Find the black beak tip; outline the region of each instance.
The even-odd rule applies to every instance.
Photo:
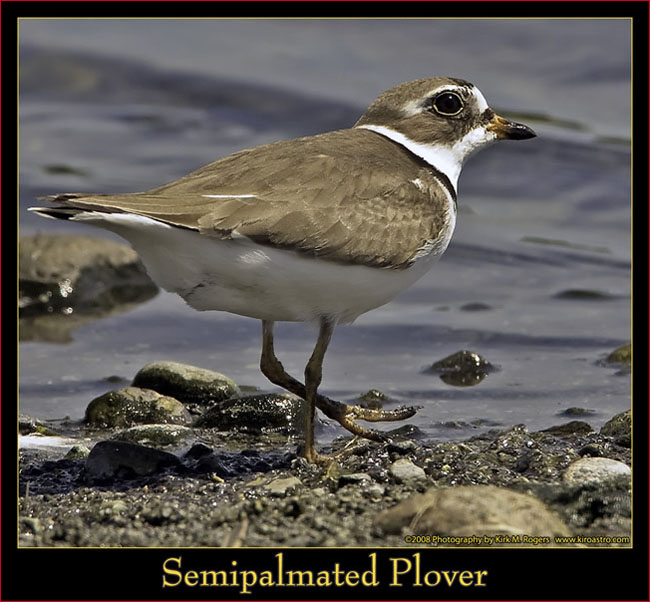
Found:
[[[521,140],[533,138],[538,135],[529,127],[525,125],[516,123],[508,132],[508,138],[515,140]]]

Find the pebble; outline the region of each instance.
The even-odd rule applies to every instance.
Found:
[[[166,361],[161,361],[146,365],[135,376],[132,385],[156,391],[160,394],[170,396],[182,402],[200,404],[209,404],[240,395],[239,387],[233,380],[220,373],[197,367],[176,362]]]
[[[490,372],[494,370],[494,366],[484,358],[475,352],[465,350],[461,350],[434,363],[424,372],[439,374],[441,379],[447,384],[454,386],[473,386],[481,382]]]
[[[370,483],[372,482],[372,478],[369,474],[365,473],[352,473],[350,474],[345,474],[340,476],[338,480],[338,486],[342,487],[346,485],[353,484]]]
[[[288,491],[302,485],[302,483],[298,477],[291,477],[275,479],[266,484],[264,487],[271,495],[282,497],[286,495]]]
[[[90,452],[89,448],[83,445],[74,445],[66,454],[63,459],[72,460],[77,460],[87,458]]]
[[[597,414],[595,410],[587,408],[577,407],[570,407],[558,413],[558,415],[569,417],[585,417]]]
[[[378,483],[374,483],[368,487],[367,487],[366,491],[366,495],[375,500],[379,500],[385,495],[386,487]]]
[[[621,476],[631,476],[631,469],[626,464],[612,459],[600,457],[585,457],[571,464],[566,470],[563,475],[563,479],[566,483],[580,485],[603,482],[607,480]]]
[[[404,482],[412,480],[425,479],[426,475],[425,471],[420,467],[416,465],[408,459],[399,459],[392,463],[389,469],[390,474],[399,482]]]

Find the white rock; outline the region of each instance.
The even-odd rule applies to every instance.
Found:
[[[426,474],[424,470],[409,460],[405,459],[398,459],[390,466],[390,474],[399,481],[417,480],[426,478]]]
[[[268,483],[265,487],[271,494],[282,497],[290,490],[302,485],[302,482],[296,477],[291,477],[274,479],[274,480]]]
[[[625,464],[619,461],[601,457],[585,457],[571,464],[566,470],[563,476],[564,481],[570,484],[581,484],[602,482],[623,475],[631,476],[631,469]]]

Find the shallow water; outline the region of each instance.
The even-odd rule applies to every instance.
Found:
[[[354,325],[338,327],[326,359],[322,390],[331,397],[349,400],[374,387],[399,403],[418,403],[424,408],[410,421],[435,438],[456,438],[498,425],[525,423],[535,430],[568,420],[557,413],[574,406],[596,411],[585,419],[596,428],[617,412],[630,408],[630,377],[598,363],[612,349],[630,340],[630,206],[629,25],[625,20],[341,21],[68,21],[24,20],[21,24],[20,164],[20,236],[43,232],[112,236],[98,229],[41,219],[25,211],[38,195],[68,191],[132,192],[164,183],[229,152],[269,141],[350,126],[375,96],[398,81],[437,74],[456,75],[477,83],[495,108],[532,126],[540,136],[532,141],[496,145],[471,159],[460,178],[458,227],[447,253],[427,276],[389,305],[361,317]],[[81,418],[90,399],[116,386],[105,379],[116,374],[130,380],[145,363],[163,358],[219,370],[242,384],[273,390],[259,371],[260,325],[256,321],[218,312],[196,313],[172,294],[163,293],[132,310],[80,327],[69,344],[24,342],[19,345],[20,411],[42,418]],[[454,387],[422,369],[460,349],[475,350],[498,368],[475,387]],[[276,351],[290,372],[301,374],[317,334],[311,325],[279,324]],[[575,290],[603,293],[599,295],[561,294]],[[463,45],[449,45],[462,35]]]

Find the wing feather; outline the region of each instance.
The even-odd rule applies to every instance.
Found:
[[[142,193],[111,195],[60,195],[47,199],[64,206],[106,212],[130,212],[178,226],[195,229],[204,235],[219,237],[245,236],[261,244],[294,250],[334,261],[378,267],[407,267],[418,250],[429,241],[441,236],[450,202],[427,167],[404,148],[376,133],[366,130],[345,130],[302,139],[279,142],[239,152],[209,164],[176,181]]]

